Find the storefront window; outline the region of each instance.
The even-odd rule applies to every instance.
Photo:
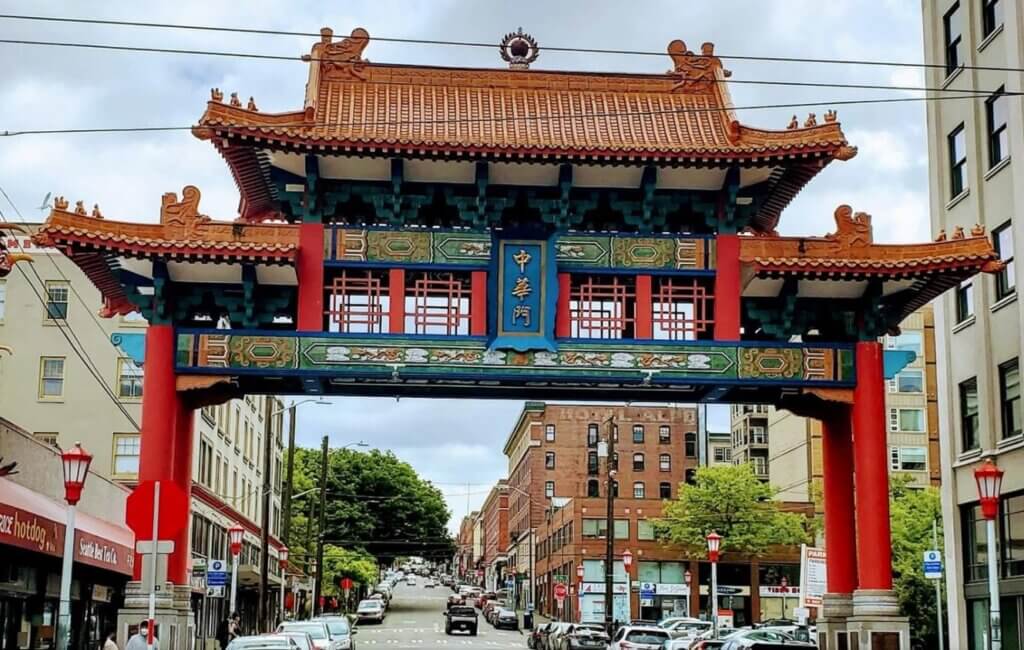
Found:
[[[1004,577],[1019,576],[1024,575],[1024,493],[1004,498],[1002,505],[1003,509],[1003,538],[1005,550],[1003,560],[1003,567]]]
[[[659,583],[661,580],[660,562],[640,561],[638,567],[638,580],[642,582]]]
[[[981,581],[987,579],[987,544],[986,521],[981,517],[979,504],[971,506],[961,506],[961,514],[963,529],[963,542],[965,582]]]

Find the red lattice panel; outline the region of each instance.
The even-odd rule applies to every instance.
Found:
[[[471,294],[468,274],[447,273],[428,273],[415,274],[410,293],[406,300],[407,330],[409,316],[412,320],[412,333],[418,334],[469,335],[470,316],[470,298]],[[407,309],[411,303],[412,310]]]
[[[713,324],[710,307],[713,296],[701,282],[696,279],[683,279],[661,278],[653,303],[652,323],[655,339],[682,340],[694,340],[711,331]]]
[[[570,312],[571,336],[578,338],[617,339],[630,337],[633,329],[635,306],[635,288],[619,278],[604,276],[585,276],[581,278],[574,277],[570,293]]]
[[[388,299],[384,289],[381,275],[372,271],[346,270],[341,271],[327,287],[328,293],[327,311],[329,330],[348,333],[386,333],[388,329]]]

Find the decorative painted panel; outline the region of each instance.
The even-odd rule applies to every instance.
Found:
[[[851,345],[820,346],[720,345],[694,343],[680,344],[605,344],[561,342],[557,351],[528,351],[492,350],[484,339],[389,337],[312,336],[211,333],[178,333],[178,370],[195,374],[229,372],[233,374],[322,374],[345,377],[401,371],[401,375],[463,380],[540,379],[573,382],[610,379],[645,381],[656,384],[688,382],[763,385],[851,386],[855,379]]]
[[[438,230],[369,230],[338,227],[325,229],[326,261],[343,262],[485,266],[489,264],[492,250],[491,236],[487,233]],[[714,239],[703,237],[643,237],[599,235],[560,235],[555,241],[555,257],[560,267],[606,269],[678,271],[706,271],[714,269]]]

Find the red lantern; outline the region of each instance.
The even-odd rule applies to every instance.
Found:
[[[977,485],[978,492],[982,515],[986,520],[994,520],[997,516],[1001,490],[1001,484],[1004,472],[993,463],[991,459],[987,459],[984,463],[975,470],[974,474]]]
[[[282,570],[286,569],[289,557],[289,549],[283,546],[279,550],[279,565]]]
[[[715,532],[711,532],[706,537],[708,548],[708,557],[711,562],[718,562],[721,541],[722,537]]]
[[[622,557],[623,565],[627,572],[631,566],[633,558],[632,553],[627,549],[623,552]]]
[[[76,442],[73,448],[61,453],[61,458],[63,470],[65,491],[65,498],[69,505],[74,506],[79,502],[91,461],[93,457],[82,448],[80,444]]]
[[[236,523],[228,529],[231,556],[237,556],[241,553],[244,535],[244,529]]]

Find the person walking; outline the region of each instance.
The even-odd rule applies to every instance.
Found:
[[[147,650],[148,646],[149,623],[148,620],[142,620],[139,626],[138,632],[129,639],[125,646],[125,650]],[[154,629],[153,644],[154,650],[159,650],[159,641]]]
[[[219,624],[216,634],[216,638],[221,650],[226,650],[227,646],[236,638],[242,636],[240,621],[240,616],[236,611]]]
[[[100,649],[101,650],[119,650],[118,646],[116,642],[116,630],[110,628],[104,638],[104,641]]]

